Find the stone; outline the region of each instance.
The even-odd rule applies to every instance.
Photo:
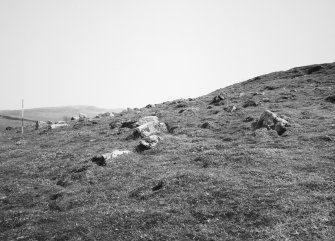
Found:
[[[105,159],[106,160],[113,159],[111,158],[116,158],[116,157],[121,155],[128,154],[131,152],[127,150],[114,150],[113,152],[104,154],[102,155]]]
[[[244,122],[250,122],[254,120],[254,118],[250,116],[246,117],[243,121]]]
[[[140,145],[146,148],[146,149],[150,149],[156,146],[161,138],[160,138],[156,135],[152,135],[145,138],[145,139],[140,141]]]
[[[48,124],[44,121],[36,121],[35,124],[35,129],[37,130],[43,128],[48,127]]]
[[[224,108],[225,111],[229,112],[233,112],[238,109],[234,106],[228,106]]]
[[[6,127],[5,130],[8,130],[6,131],[11,130],[13,129],[13,128],[9,126],[10,127]]]
[[[157,125],[159,122],[158,117],[156,116],[148,116],[140,118],[137,122],[137,125],[140,126],[147,123],[152,122],[156,123]]]
[[[49,125],[53,124],[54,123],[50,120],[49,120],[45,122]]]
[[[200,125],[200,127],[204,129],[210,129],[211,128],[211,124],[208,122],[206,122]]]
[[[71,121],[78,121],[79,119],[79,117],[71,117]]]
[[[86,114],[80,113],[79,114],[79,121],[84,121],[88,119],[88,116]]]
[[[55,124],[49,125],[49,128],[52,129],[56,129],[64,127],[67,127],[69,125],[65,123],[59,123],[61,124],[57,123]]]
[[[107,161],[111,159],[115,158],[121,155],[129,154],[131,152],[128,150],[115,150],[110,153],[106,153],[102,155],[95,156],[90,160],[95,163],[99,166],[106,166],[107,164],[106,160]]]
[[[225,98],[223,96],[219,95],[218,95],[216,96],[212,99],[212,100],[210,104],[217,106],[223,105],[225,104],[224,102]]]
[[[269,130],[271,129],[277,131],[278,135],[282,135],[287,129],[287,127],[291,126],[289,124],[286,120],[277,116],[278,115],[268,110],[265,110],[260,117],[260,118],[257,123],[257,128],[260,128],[265,127]]]
[[[64,121],[59,121],[55,122],[55,124],[66,124],[66,122]]]
[[[243,103],[243,107],[246,108],[252,106],[253,107],[258,105],[255,101],[251,100],[247,100],[247,101]]]
[[[133,134],[135,138],[142,137],[147,137],[153,134],[155,134],[163,132],[167,132],[167,128],[165,124],[165,123],[148,122],[135,128],[134,132]]]
[[[335,103],[335,95],[333,96],[329,96],[325,98],[325,101],[333,103]]]

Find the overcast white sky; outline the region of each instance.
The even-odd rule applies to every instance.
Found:
[[[171,0],[104,0],[0,0],[0,109],[20,109],[21,99],[25,98],[26,108],[83,104],[109,108],[124,107],[142,107],[150,103],[157,103],[178,98],[197,97],[234,83],[243,81],[259,75],[303,65],[330,62],[335,62],[335,0]]]

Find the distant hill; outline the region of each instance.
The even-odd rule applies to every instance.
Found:
[[[28,109],[24,109],[24,115],[25,121],[34,120],[42,120],[46,121],[47,120],[56,121],[70,118],[73,116],[78,116],[79,113],[83,113],[91,117],[92,117],[100,113],[108,112],[112,112],[117,113],[122,111],[122,108],[114,109],[110,109],[100,108],[92,106],[82,106],[72,106],[52,107],[48,107]],[[21,125],[21,110],[0,110],[0,128],[8,126],[13,126],[13,127]]]

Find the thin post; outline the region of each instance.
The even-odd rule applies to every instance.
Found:
[[[23,122],[24,124],[24,101],[22,98],[22,111],[21,116],[22,116],[21,120],[21,124],[22,136],[24,132]]]

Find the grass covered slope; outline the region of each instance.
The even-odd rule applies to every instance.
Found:
[[[0,240],[316,240],[335,240],[335,105],[328,96],[335,96],[335,63],[295,68],[288,71],[269,74],[236,84],[195,99],[179,100],[158,104],[151,108],[123,112],[112,118],[103,118],[94,122],[70,123],[70,127],[45,132],[28,129],[23,142],[15,130],[1,133],[0,140]],[[167,124],[170,131],[155,148],[139,153],[135,152],[138,141],[128,137],[134,130],[127,128],[109,128],[110,123],[133,121],[147,115],[154,115]],[[252,126],[266,108],[288,119],[291,125],[285,133],[280,136],[274,131],[265,128],[254,130]],[[106,166],[98,166],[90,160],[94,155],[107,153],[117,149],[127,149],[133,152],[108,161]],[[210,104],[215,96],[220,95],[227,97],[216,104]],[[231,113],[228,107],[234,105],[237,109]]]

